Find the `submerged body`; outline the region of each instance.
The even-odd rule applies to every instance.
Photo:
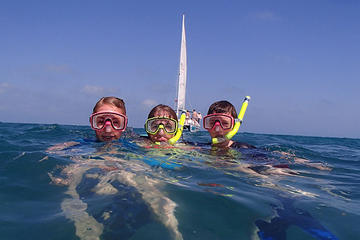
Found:
[[[56,178],[62,177],[58,170],[74,167],[80,162],[85,164],[78,169],[86,168],[92,164],[93,168],[83,172],[83,176],[75,189],[79,197],[76,201],[80,205],[72,205],[74,215],[85,213],[103,226],[100,238],[105,240],[114,239],[110,233],[122,239],[173,239],[164,225],[135,188],[116,179],[117,168],[126,164],[115,163],[118,158],[129,164],[137,158],[126,154],[148,156],[164,165],[170,162],[169,158],[179,163],[182,167],[173,169],[160,166],[152,167],[140,158],[133,166],[143,165],[144,173],[157,181],[155,185],[162,195],[168,198],[177,205],[174,214],[178,223],[178,229],[184,239],[247,239],[258,238],[258,232],[262,226],[255,225],[258,220],[270,223],[276,215],[277,209],[285,209],[280,196],[285,196],[295,208],[287,207],[284,213],[279,213],[284,221],[298,221],[312,223],[316,221],[339,239],[357,239],[360,233],[357,228],[357,220],[360,216],[358,205],[356,182],[360,173],[356,161],[360,156],[356,151],[360,145],[360,141],[353,139],[319,138],[254,134],[246,133],[232,139],[238,142],[247,142],[257,146],[257,149],[248,149],[234,150],[228,158],[212,155],[210,146],[181,154],[166,150],[161,150],[162,156],[156,156],[156,149],[145,149],[137,147],[124,140],[120,146],[113,146],[118,150],[108,149],[108,155],[115,159],[113,163],[102,160],[98,156],[88,157],[105,144],[94,142],[81,144],[66,151],[61,155],[45,153],[44,141],[51,145],[61,140],[69,141],[80,136],[93,136],[92,129],[80,126],[0,124],[2,140],[1,153],[2,158],[0,171],[2,176],[1,206],[2,215],[0,228],[4,239],[27,239],[30,235],[37,239],[77,239],[75,224],[65,216],[62,207],[64,200],[75,198],[66,193],[69,185],[62,187],[49,183],[48,171]],[[260,177],[230,169],[224,163],[232,162],[239,166],[253,162],[259,166],[267,164],[270,157],[275,164],[287,164],[299,174],[289,176],[260,174],[267,177]],[[292,224],[286,229],[287,239],[299,238],[308,240],[315,239],[299,226]],[[296,158],[302,158],[315,163],[326,163],[328,167],[332,167],[332,171],[321,171],[308,165],[297,162]],[[184,138],[198,139],[199,142],[208,142],[209,138],[205,132],[199,132],[193,135],[186,134]],[[92,190],[96,186],[104,186],[102,191],[112,189],[110,185],[117,190],[117,194],[100,194]],[[312,217],[297,218],[295,212],[307,211]],[[293,159],[285,160],[280,152],[286,152],[295,155]],[[120,218],[130,222],[124,229]],[[141,175],[142,171],[134,172],[128,166],[125,170]],[[102,168],[95,166],[96,160],[100,161]],[[143,129],[134,129],[138,134],[142,133]],[[100,178],[110,180],[101,183]],[[72,162],[68,156],[75,157]],[[120,225],[111,225],[115,221]],[[25,216],[32,221],[25,221]],[[90,225],[95,223],[88,219]],[[143,211],[142,217],[137,217]],[[74,173],[77,177],[82,174]]]
[[[145,174],[152,169],[148,165],[143,162],[134,159],[129,161],[116,157],[116,148],[113,150],[102,152],[86,157],[72,157],[73,164],[66,167],[62,172],[62,177],[55,177],[50,174],[53,182],[57,184],[67,185],[69,189],[65,192],[72,198],[63,199],[62,208],[66,217],[74,221],[76,228],[76,235],[81,239],[98,239],[102,236],[110,235],[116,233],[115,226],[120,227],[123,221],[123,226],[122,231],[118,230],[117,237],[131,237],[141,225],[130,227],[126,227],[132,224],[134,213],[130,213],[130,220],[127,215],[121,216],[116,216],[118,223],[113,223],[113,215],[117,215],[119,210],[122,209],[123,201],[103,207],[106,210],[98,212],[95,217],[88,213],[89,203],[83,202],[91,195],[95,195],[94,199],[105,196],[120,200],[128,195],[138,194],[132,200],[136,202],[141,198],[144,203],[138,214],[141,217],[148,215],[155,215],[157,219],[167,227],[173,239],[182,239],[182,236],[178,229],[178,223],[174,213],[176,204],[164,194],[161,190],[163,184],[151,175]],[[141,219],[135,218],[136,222]],[[108,223],[115,224],[112,226]]]

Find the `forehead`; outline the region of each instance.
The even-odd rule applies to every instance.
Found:
[[[167,111],[162,109],[160,110],[159,110],[154,113],[154,117],[162,117],[173,118],[169,111]]]
[[[228,115],[232,116],[231,112],[225,111],[214,111],[210,114],[214,114],[219,113]]]
[[[123,114],[125,115],[124,111],[121,109],[113,105],[107,104],[103,104],[102,106],[98,107],[97,111],[95,112],[113,112]]]

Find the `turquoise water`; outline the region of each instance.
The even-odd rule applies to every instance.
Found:
[[[210,140],[206,132],[186,133],[184,139],[200,144],[194,149],[146,149],[138,146],[134,141],[133,133],[117,142],[109,144],[93,142],[93,131],[88,127],[76,126],[0,123],[0,239],[180,239],[311,239],[359,239],[360,205],[360,139],[354,139],[269,135],[245,133],[235,135],[235,140],[254,144],[258,149],[222,152],[214,152],[207,146],[201,146]],[[45,151],[57,143],[80,140],[81,144],[64,150]],[[142,129],[134,129],[137,134],[144,133]]]

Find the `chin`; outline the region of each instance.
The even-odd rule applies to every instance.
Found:
[[[100,137],[101,141],[108,142],[113,141],[118,139],[118,138],[113,136],[111,137],[106,136],[102,136]]]

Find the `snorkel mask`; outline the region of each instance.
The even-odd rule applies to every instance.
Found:
[[[162,128],[166,133],[171,134],[175,134],[175,136],[168,140],[169,144],[173,145],[178,141],[181,136],[183,131],[183,127],[185,120],[186,116],[184,112],[180,118],[179,122],[174,119],[165,117],[155,117],[147,119],[145,123],[145,131],[149,134],[153,134],[153,135],[157,134]],[[155,142],[155,144],[160,144],[160,142]]]
[[[126,129],[127,123],[127,118],[125,115],[115,112],[111,112],[105,111],[107,112],[98,112],[94,113],[90,116],[90,120],[91,128],[94,130],[100,130],[110,123],[111,126],[116,130],[123,131]]]
[[[232,129],[234,126],[234,119],[231,115],[223,113],[213,113],[215,114],[210,114],[204,117],[203,123],[203,127],[207,130],[211,130],[217,127],[221,127],[222,129],[227,130]]]
[[[216,144],[224,142],[227,140],[229,140],[238,132],[239,128],[242,123],[244,115],[246,111],[250,98],[250,96],[246,96],[244,100],[240,111],[237,119],[235,119],[235,123],[233,129],[229,132],[223,137],[216,138],[212,138],[212,144]],[[220,125],[223,126],[223,123],[219,120]],[[205,117],[204,119],[204,129],[205,127]]]

